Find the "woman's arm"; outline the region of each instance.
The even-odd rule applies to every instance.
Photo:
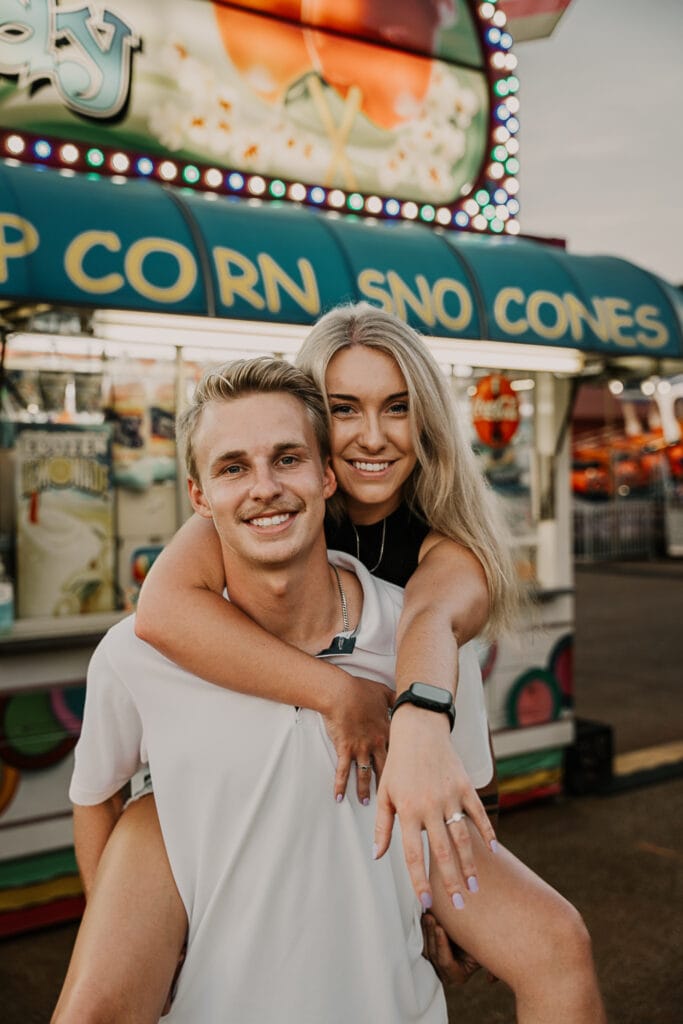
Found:
[[[220,544],[212,524],[196,515],[185,524],[156,561],[141,590],[136,619],[136,634],[187,670],[219,686],[287,704],[306,707],[321,713],[339,759],[333,788],[336,799],[344,795],[352,762],[374,763],[378,779],[385,763],[388,732],[387,709],[393,700],[393,693],[380,683],[355,678],[338,667],[312,657],[272,636],[221,596],[225,585]],[[361,801],[369,796],[371,773],[358,773],[357,788]]]
[[[392,721],[389,753],[379,789],[375,840],[379,857],[389,845],[395,813],[400,819],[404,850],[414,888],[424,905],[430,905],[431,889],[425,868],[421,832],[427,830],[432,856],[438,860],[445,886],[454,894],[463,877],[473,889],[476,885],[476,870],[468,831],[463,822],[445,828],[444,822],[457,811],[465,811],[488,844],[495,840],[495,834],[481,802],[451,742],[447,717],[406,703]],[[404,608],[399,625],[396,683],[398,694],[418,679],[456,692],[459,647],[483,629],[488,613],[488,592],[484,571],[476,557],[456,543],[431,533],[422,546],[419,565],[406,587]]]

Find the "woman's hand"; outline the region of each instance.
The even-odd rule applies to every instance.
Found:
[[[375,835],[376,856],[381,857],[389,847],[395,813],[399,817],[406,861],[414,889],[424,909],[431,907],[432,894],[425,866],[422,831],[427,830],[431,857],[438,866],[450,899],[457,894],[476,893],[478,886],[471,842],[465,822],[459,821],[446,825],[447,820],[457,812],[465,812],[491,849],[495,849],[495,834],[478,795],[451,743],[447,717],[428,710],[405,705],[392,721],[390,746],[379,788]]]
[[[463,949],[451,942],[446,932],[436,919],[431,913],[425,913],[421,919],[424,943],[423,956],[431,962],[443,987],[452,987],[464,985],[476,971],[480,969],[480,964]]]
[[[352,762],[356,761],[357,787],[358,799],[363,803],[369,803],[372,772],[374,768],[378,787],[386,759],[389,734],[388,710],[394,701],[394,692],[383,684],[364,678],[348,676],[348,683],[339,688],[333,707],[323,718],[329,737],[335,748],[338,758],[334,784],[334,796],[339,802],[345,794]],[[360,766],[369,766],[371,770],[361,770]]]

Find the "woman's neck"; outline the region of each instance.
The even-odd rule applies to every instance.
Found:
[[[393,498],[389,501],[374,505],[357,503],[347,497],[346,507],[349,518],[354,525],[361,526],[370,526],[381,522],[398,509],[403,499],[399,496],[398,498]]]

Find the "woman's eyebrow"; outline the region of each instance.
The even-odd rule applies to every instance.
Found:
[[[330,392],[328,395],[328,399],[333,399],[351,401],[358,401],[358,396],[346,394]],[[390,394],[385,397],[384,401],[391,401],[402,398],[405,398],[409,396],[408,389],[400,392]]]

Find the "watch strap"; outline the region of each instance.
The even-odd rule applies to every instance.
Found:
[[[400,707],[406,704],[411,704],[418,707],[447,715],[450,723],[450,730],[452,731],[454,727],[456,714],[452,695],[449,706],[439,706],[435,703],[424,699],[413,693],[410,687],[400,694],[396,699],[393,706],[390,711],[390,719],[393,719],[394,714]]]

